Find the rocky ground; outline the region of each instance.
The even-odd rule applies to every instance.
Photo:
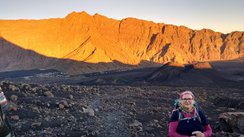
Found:
[[[17,105],[17,109],[11,110],[8,115],[9,120],[16,134],[21,137],[31,137],[35,136],[42,137],[115,137],[160,137],[168,135],[167,128],[168,121],[173,108],[174,100],[178,97],[178,93],[184,90],[189,90],[193,91],[200,106],[208,116],[214,132],[214,136],[240,136],[236,133],[227,133],[221,132],[218,119],[219,115],[224,112],[244,111],[244,96],[243,89],[233,88],[195,87],[179,87],[157,86],[118,86],[114,85],[88,86],[53,85],[26,84],[14,83],[2,81],[0,85],[8,99]]]

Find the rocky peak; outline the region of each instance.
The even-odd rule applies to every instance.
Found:
[[[80,18],[87,19],[85,18],[89,18],[92,16],[90,15],[86,12],[85,11],[79,12],[74,12],[76,11],[72,12],[65,17],[65,19],[75,18],[74,19]]]

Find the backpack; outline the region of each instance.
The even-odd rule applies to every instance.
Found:
[[[180,109],[178,108],[180,107],[179,103],[179,99],[176,99],[174,105],[175,107],[173,111],[178,111],[179,116],[178,117],[178,121],[184,120],[186,118],[183,118],[183,115]],[[195,111],[193,118],[197,118],[200,122],[201,123],[202,122],[201,118],[199,114],[198,104],[195,100],[193,105],[195,110],[194,113]]]
[[[0,135],[1,137],[4,136],[9,135],[10,133],[11,137],[16,137],[16,135],[14,131],[13,132],[12,128],[9,123],[4,112],[2,111],[2,107],[0,104]]]
[[[5,136],[10,135],[10,137],[16,137],[16,135],[14,131],[13,132],[12,128],[9,123],[6,117],[6,115],[3,110],[4,109],[3,107],[5,106],[0,105],[0,137],[4,137]]]

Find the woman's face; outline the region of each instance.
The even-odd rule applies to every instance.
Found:
[[[193,107],[194,102],[194,98],[189,94],[185,94],[185,96],[184,94],[180,100],[181,100],[181,105],[188,109],[192,109]]]

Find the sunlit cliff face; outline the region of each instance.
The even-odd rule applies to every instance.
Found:
[[[188,63],[196,61],[225,60],[243,57],[244,53],[244,32],[236,32],[226,35],[206,29],[197,31],[181,26],[180,27],[172,25],[158,24],[152,22],[130,18],[121,20],[116,20],[105,17],[98,14],[91,16],[84,12],[78,13],[74,12],[63,18],[39,20],[0,20],[0,35],[5,39],[25,49],[30,49],[49,57],[64,58],[93,63],[118,61],[122,63],[135,65],[143,61],[149,61],[163,63],[171,61],[181,63]]]

